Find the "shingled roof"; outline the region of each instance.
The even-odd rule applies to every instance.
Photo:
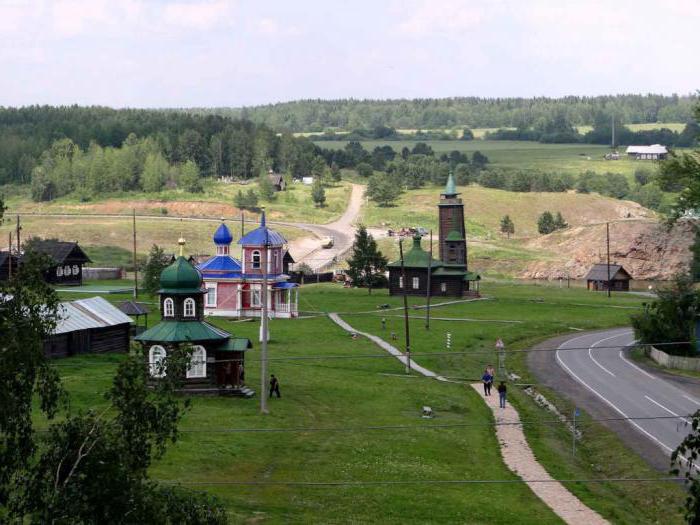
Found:
[[[607,264],[603,263],[594,264],[584,279],[591,281],[608,281],[608,275]],[[632,279],[631,275],[620,265],[616,264],[610,264],[610,280],[628,280]]]
[[[92,262],[90,259],[80,247],[77,242],[72,242],[53,240],[32,240],[30,245],[33,250],[51,257],[57,264],[63,264],[68,258],[72,256],[78,259],[83,263]]]

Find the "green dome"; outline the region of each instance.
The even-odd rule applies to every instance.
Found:
[[[202,283],[202,277],[198,270],[188,261],[183,256],[179,256],[174,262],[163,270],[160,277],[160,281],[161,289],[158,293],[172,293],[179,294],[195,293],[201,291]]]

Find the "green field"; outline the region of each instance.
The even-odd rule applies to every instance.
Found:
[[[153,477],[164,480],[225,483],[198,487],[222,498],[234,523],[467,523],[561,523],[524,485],[455,484],[375,485],[350,486],[226,485],[225,481],[270,482],[515,479],[502,463],[491,424],[492,418],[479,396],[465,384],[446,384],[418,377],[404,377],[402,365],[362,338],[354,341],[324,316],[305,319],[271,321],[271,371],[280,378],[283,398],[271,400],[271,415],[259,416],[256,400],[197,398],[182,424],[181,439],[152,470]],[[502,337],[510,350],[520,350],[537,340],[576,328],[608,327],[624,324],[628,314],[641,304],[641,298],[621,294],[613,299],[579,290],[485,284],[483,290],[492,300],[434,308],[434,316],[474,319],[462,322],[433,321],[430,332],[424,331],[422,319],[411,319],[412,348],[417,362],[451,377],[475,380],[485,365],[495,360],[492,348],[496,337]],[[645,477],[654,475],[637,455],[623,447],[615,435],[583,417],[584,436],[574,459],[570,452],[570,436],[561,425],[551,425],[551,417],[513,386],[511,400],[531,424],[524,427],[535,453],[553,475],[564,478]],[[656,483],[571,484],[570,488],[584,501],[613,522],[681,523],[679,509],[684,493],[675,485]],[[300,309],[315,312],[341,311],[352,326],[386,337],[391,330],[403,337],[399,310],[376,310],[379,303],[399,307],[400,300],[379,289],[370,296],[365,290],[344,289],[337,285],[307,285],[301,290]],[[105,391],[120,356],[85,356],[56,361],[76,409],[103,404],[101,393]],[[235,323],[215,319],[214,323],[238,335],[255,339],[258,327],[256,322]],[[246,376],[249,386],[259,389],[258,344],[247,356]],[[513,351],[508,360],[508,368],[529,379],[522,354]],[[425,353],[444,352],[445,332],[453,333],[453,355],[429,356]],[[288,429],[302,426],[307,431],[257,432],[221,432],[226,429]],[[429,422],[419,418],[422,405],[432,406],[438,416]],[[412,427],[369,431],[368,426],[408,425]],[[467,425],[430,430],[430,424]],[[287,360],[282,359],[313,355],[319,359]],[[382,315],[389,321],[385,332],[380,325]],[[343,427],[346,431],[311,430]],[[106,296],[109,301],[120,301],[120,296]],[[411,299],[409,304],[422,304],[422,299]],[[610,308],[606,305],[626,306],[632,309]]]
[[[655,162],[628,160],[624,155],[624,147],[618,149],[624,157],[618,161],[606,161],[603,156],[611,150],[607,146],[583,144],[544,144],[528,141],[509,141],[475,140],[473,141],[425,141],[438,154],[456,150],[471,154],[477,150],[486,155],[492,166],[516,169],[535,169],[552,173],[567,173],[577,175],[588,170],[600,173],[620,173],[631,177],[638,167],[654,168]],[[377,146],[389,145],[399,154],[404,147],[412,148],[416,141],[382,141],[374,140],[361,142],[364,148],[371,152]],[[343,141],[316,141],[317,146],[328,148],[342,148],[347,144]]]

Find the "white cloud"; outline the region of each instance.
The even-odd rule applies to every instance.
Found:
[[[413,37],[424,37],[436,35],[442,35],[451,36],[455,33],[475,28],[482,24],[485,19],[493,14],[493,8],[489,9],[484,5],[479,5],[473,2],[466,2],[459,0],[448,0],[439,2],[424,0],[415,5],[402,5],[401,12],[410,12],[409,16],[400,21],[395,27],[395,32],[401,35]]]
[[[189,2],[180,2],[168,4],[163,8],[163,19],[166,23],[182,27],[201,30],[206,29],[210,29],[216,26],[232,24],[233,8],[233,2],[226,0],[207,0],[209,1]]]

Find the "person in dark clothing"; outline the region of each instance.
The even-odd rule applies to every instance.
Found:
[[[493,381],[493,376],[488,373],[488,371],[485,371],[483,377],[482,375],[482,379],[484,386],[484,392],[485,396],[489,396],[491,392],[491,388]]]
[[[280,396],[279,382],[277,378],[276,378],[274,374],[272,374],[270,380],[270,386],[269,397],[271,398],[273,395],[275,392],[278,398],[282,397]]]
[[[506,404],[506,400],[507,388],[504,382],[502,381],[501,381],[497,388],[499,395],[499,404],[500,408],[505,408]]]

